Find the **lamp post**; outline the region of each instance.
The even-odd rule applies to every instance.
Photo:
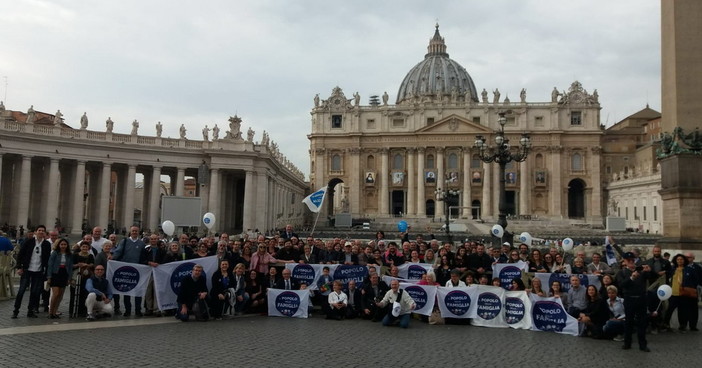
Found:
[[[437,201],[441,201],[444,202],[445,216],[445,230],[447,237],[449,243],[453,244],[452,240],[452,236],[451,236],[449,223],[450,209],[448,205],[448,196],[456,196],[460,194],[460,190],[450,190],[452,189],[446,190],[438,187],[435,191],[435,196]]]
[[[496,162],[499,166],[499,193],[500,191],[498,223],[505,230],[502,241],[503,243],[507,241],[512,244],[513,239],[509,239],[508,234],[506,230],[507,226],[507,205],[505,185],[506,181],[505,174],[506,164],[513,161],[518,162],[526,161],[531,145],[530,137],[527,133],[523,133],[516,150],[514,152],[509,144],[509,139],[505,137],[504,127],[507,120],[504,112],[500,112],[498,122],[500,126],[499,130],[495,132],[495,147],[490,147],[483,136],[476,136],[474,147],[479,150],[479,156],[482,161],[486,163]],[[527,193],[522,193],[522,195],[527,195]],[[525,178],[520,179],[525,181]]]

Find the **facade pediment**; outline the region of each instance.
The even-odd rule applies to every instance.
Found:
[[[480,133],[489,134],[493,132],[493,131],[486,127],[456,115],[451,115],[432,124],[417,130],[416,133],[421,134],[431,134],[442,133],[440,134]]]

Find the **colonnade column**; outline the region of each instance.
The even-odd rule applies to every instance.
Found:
[[[381,148],[381,172],[376,178],[380,180],[380,184],[379,207],[379,215],[383,216],[387,216],[389,214],[388,185],[389,177],[388,162],[388,158],[389,150],[386,148]]]
[[[266,172],[257,172],[257,185],[258,190],[256,194],[256,202],[257,206],[260,210],[255,212],[256,217],[255,221],[255,225],[261,232],[265,232],[269,227],[266,221],[266,214],[264,209],[268,207],[268,197],[269,193],[267,192],[268,186],[268,178]]]
[[[437,155],[436,162],[437,166],[436,188],[439,189],[448,190],[445,174],[444,161],[444,147],[436,147],[436,154]],[[435,217],[443,217],[445,213],[445,202],[443,201],[436,200],[435,210]]]
[[[122,224],[129,232],[129,228],[134,224],[134,204],[136,165],[129,164],[125,186],[125,197],[123,205],[124,206],[123,213],[124,218]]]
[[[243,219],[242,223],[243,231],[247,231],[249,229],[254,229],[255,224],[254,219],[255,212],[254,211],[254,206],[255,196],[253,180],[253,171],[247,170],[245,176],[244,200],[243,211]]]
[[[470,207],[472,202],[471,181],[472,178],[470,173],[471,153],[469,147],[463,147],[463,168],[462,203],[463,210],[462,212],[462,216],[470,219],[472,210]]]
[[[209,188],[208,211],[214,214],[216,220],[221,214],[219,210],[220,196],[220,181],[219,170],[214,168],[210,168]],[[215,229],[221,224],[215,223]]]
[[[360,215],[360,196],[363,189],[363,184],[360,179],[361,177],[361,173],[359,173],[360,163],[360,156],[361,150],[358,148],[351,148],[350,151],[351,164],[350,166],[353,171],[350,176],[350,182],[349,186],[350,190],[348,194],[349,213]]]
[[[48,176],[48,186],[46,202],[45,218],[43,222],[49,231],[54,228],[54,225],[58,216],[58,208],[59,200],[58,196],[59,178],[59,158],[51,158],[50,161]]]
[[[483,219],[493,216],[492,195],[492,168],[493,164],[489,163],[483,163],[483,177],[482,196],[481,211],[480,218]]]
[[[492,204],[493,214],[499,215],[499,208],[500,194],[501,196],[500,189],[500,180],[503,180],[505,178],[500,178],[500,173],[499,164],[495,163],[493,164],[496,166],[492,173],[493,181],[494,185],[492,185],[491,190]]]
[[[550,178],[552,185],[549,190],[550,204],[550,215],[554,218],[563,218],[562,205],[562,201],[561,201],[563,190],[561,180],[562,173],[561,160],[562,147],[558,146],[553,146],[551,149],[551,163],[549,180]]]
[[[184,181],[185,169],[183,168],[177,168],[177,173],[175,185],[175,195],[178,196],[183,196],[184,194]]]
[[[84,210],[83,203],[84,203],[85,185],[85,169],[86,161],[76,161],[76,167],[73,196],[71,231],[72,234],[81,234],[82,230]]]
[[[110,191],[111,175],[111,164],[109,163],[103,162],[103,165],[100,180],[100,188],[98,214],[97,218],[98,220],[97,226],[100,226],[104,229],[106,229],[108,224],[109,210]]]
[[[415,172],[415,165],[414,161],[416,149],[412,148],[408,148],[407,153],[407,177],[408,181],[407,202],[407,213],[412,216],[416,215],[416,205],[415,182],[417,178]]]
[[[422,218],[426,216],[425,183],[424,175],[425,155],[424,157],[425,150],[422,146],[417,149],[417,213],[416,213],[418,217]]]
[[[151,231],[155,231],[158,229],[159,221],[160,185],[161,167],[154,166],[152,171],[150,191],[149,202],[149,211],[148,226]]]
[[[529,215],[531,212],[529,208],[530,196],[530,180],[528,168],[528,159],[520,163],[520,178],[519,209],[519,215]]]
[[[16,223],[18,227],[22,224],[26,229],[29,212],[30,187],[31,165],[32,156],[24,155],[23,154],[20,172],[19,189],[17,212]]]

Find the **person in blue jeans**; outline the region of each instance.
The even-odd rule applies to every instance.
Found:
[[[416,307],[416,305],[410,295],[399,288],[399,280],[391,280],[391,289],[385,295],[382,300],[375,304],[382,308],[389,304],[391,307],[390,311],[385,316],[382,321],[383,326],[390,326],[399,323],[400,328],[408,328],[411,314]],[[399,302],[399,306],[394,304],[395,302]]]

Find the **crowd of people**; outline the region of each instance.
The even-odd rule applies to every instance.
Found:
[[[115,235],[104,238],[99,227],[76,244],[70,244],[53,230],[46,237],[46,227],[40,226],[27,236],[18,253],[17,272],[21,280],[12,317],[17,319],[25,290],[31,290],[26,317],[37,318],[41,303],[50,318],[60,318],[59,306],[66,286],[71,288],[70,316],[85,316],[89,320],[113,314],[148,316],[174,315],[185,321],[193,314],[198,319],[216,318],[245,313],[267,313],[266,292],[268,288],[294,290],[311,287],[293,280],[284,263],[335,264],[378,266],[369,268],[369,275],[360,289],[354,281],[346,285],[334,280],[326,266],[310,301],[329,319],[363,318],[407,327],[415,305],[407,293],[402,293],[396,280],[385,284],[381,276],[399,277],[398,267],[406,263],[422,263],[431,265],[431,269],[419,283],[457,288],[477,284],[500,286],[500,279],[491,274],[494,264],[526,262],[526,276],[513,280],[512,288],[545,297],[560,297],[569,314],[580,321],[583,336],[624,340],[624,348],[631,347],[632,332],[637,327],[640,350],[648,350],[645,339],[646,330],[655,333],[671,330],[670,322],[673,312],[677,310],[679,332],[697,331],[698,311],[697,287],[702,284],[702,269],[691,253],[674,255],[662,254],[660,246],[653,247],[650,258],[643,260],[636,249],[620,253],[620,261],[609,265],[597,251],[588,256],[583,246],[570,254],[557,247],[542,249],[525,244],[493,246],[482,242],[466,241],[460,244],[442,243],[432,237],[426,240],[419,234],[413,240],[405,233],[398,242],[385,239],[382,231],[371,241],[333,239],[300,238],[289,224],[279,235],[231,238],[227,233],[203,237],[180,235],[177,240],[169,241],[161,234],[140,234],[138,227],[132,227],[128,236],[118,241]],[[211,277],[211,288],[207,288],[200,265],[196,266],[190,278],[183,280],[176,310],[163,311],[158,309],[152,280],[143,299],[136,297],[133,305],[130,296],[111,295],[104,279],[108,260],[145,264],[155,267],[168,262],[197,259],[216,255],[219,267]],[[572,274],[569,291],[565,292],[558,281],[544,286],[535,273],[557,273]],[[655,292],[660,285],[671,285],[673,295],[667,303],[659,303]],[[581,286],[579,274],[597,275],[602,286]]]

